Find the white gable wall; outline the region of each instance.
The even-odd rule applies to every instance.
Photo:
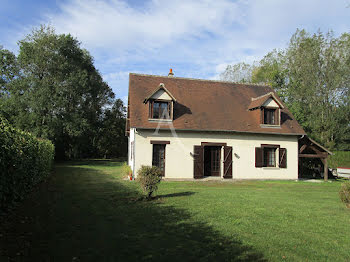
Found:
[[[264,107],[279,108],[279,106],[274,99],[270,98],[263,104]]]
[[[170,96],[162,89],[158,90],[154,95],[153,94],[151,98],[154,99],[170,100],[172,100]]]
[[[170,141],[166,146],[165,169],[165,177],[170,178],[193,178],[193,158],[191,154],[195,145],[201,145],[201,142],[227,143],[227,146],[232,146],[233,154],[232,173],[233,179],[298,179],[298,136],[278,135],[249,134],[237,133],[220,133],[188,132],[177,132],[177,137],[173,137],[170,132],[162,131],[156,136],[153,131],[136,129],[135,138],[135,161],[134,176],[138,169],[143,165],[152,165],[152,152],[153,146],[150,142],[151,140]],[[255,168],[255,147],[260,147],[262,144],[278,144],[282,148],[287,148],[287,168],[269,167]],[[223,168],[223,164],[221,164],[221,173]],[[278,160],[277,152],[276,156]]]

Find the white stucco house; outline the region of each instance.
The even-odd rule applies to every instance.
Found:
[[[306,134],[271,87],[262,85],[242,84],[227,82],[174,77],[171,71],[168,76],[156,76],[130,73],[127,121],[127,133],[129,140],[128,162],[132,169],[135,177],[141,165],[152,165],[160,167],[165,178],[199,179],[204,177],[213,176],[228,179],[298,179],[298,157],[299,151],[298,140]]]

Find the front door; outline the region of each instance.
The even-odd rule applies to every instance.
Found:
[[[204,153],[204,172],[205,176],[220,176],[220,169],[221,151],[221,147],[219,146],[205,146]]]
[[[152,162],[152,166],[157,166],[162,172],[163,177],[165,173],[165,144],[153,144],[153,153]]]

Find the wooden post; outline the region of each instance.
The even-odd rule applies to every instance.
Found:
[[[328,181],[328,167],[327,158],[328,157],[324,158],[323,165],[324,163],[324,181]]]

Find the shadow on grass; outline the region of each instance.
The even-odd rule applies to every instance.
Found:
[[[194,192],[189,191],[187,192],[182,192],[174,193],[170,194],[160,195],[155,196],[156,199],[166,198],[175,197],[188,196],[190,196],[196,193]]]
[[[122,158],[118,159],[92,159],[76,160],[62,161],[58,161],[55,163],[59,165],[80,166],[88,165],[99,166],[111,167],[118,166],[122,166],[123,164],[126,160],[125,158]]]
[[[58,166],[50,180],[28,199],[22,205],[2,232],[0,260],[4,258],[8,261],[264,261],[262,254],[234,239],[224,236],[204,222],[192,220],[190,214],[185,210],[164,205],[161,201],[140,201],[132,203],[125,200],[125,196],[140,197],[130,183],[123,183],[109,175],[93,169],[69,166]],[[162,198],[181,196],[191,197],[192,191],[158,196]]]

